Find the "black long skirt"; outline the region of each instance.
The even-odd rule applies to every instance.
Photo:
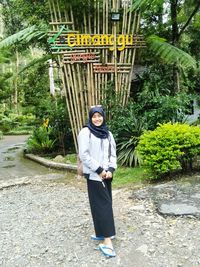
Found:
[[[103,182],[95,181],[87,179],[87,183],[89,200],[92,216],[94,225],[95,233],[97,237],[110,237],[115,235],[115,229],[113,213],[112,204],[111,182],[111,179],[108,179],[104,180],[104,182],[105,188],[102,183]]]

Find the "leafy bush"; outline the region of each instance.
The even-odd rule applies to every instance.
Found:
[[[121,165],[128,166],[137,166],[140,162],[140,158],[138,154],[136,149],[139,139],[139,138],[143,132],[144,128],[144,123],[142,119],[138,119],[137,117],[133,116],[131,122],[131,128],[129,125],[125,125],[124,129],[124,133],[121,138],[117,145],[118,157],[118,161]]]
[[[48,128],[44,126],[42,126],[34,130],[33,135],[28,139],[27,144],[27,152],[30,153],[37,153],[41,154],[50,153],[53,151],[55,145],[56,139],[52,139],[51,136],[52,132],[52,128]]]
[[[30,114],[25,116],[26,115],[20,115],[12,113],[9,113],[5,115],[1,114],[0,117],[0,129],[3,133],[10,134],[11,134],[19,132],[19,134],[29,133],[33,126],[35,122],[35,116],[34,116]],[[23,131],[26,130],[26,126],[28,130],[29,131]]]
[[[8,133],[11,129],[15,127],[15,124],[11,118],[3,116],[1,119],[0,124],[0,130],[4,133]]]
[[[54,148],[59,152],[57,153],[61,153],[64,155],[72,151],[74,151],[74,145],[72,133],[70,123],[69,117],[66,105],[65,99],[61,99],[61,98],[56,100],[51,98],[45,98],[47,99],[43,99],[38,107],[36,116],[37,118],[37,122],[40,126],[43,121],[47,119],[49,120],[49,124],[52,130],[51,134],[52,138],[52,139],[56,139],[55,145]]]
[[[3,134],[1,130],[0,133],[0,140],[3,139]]]
[[[200,128],[197,126],[190,126],[186,124],[175,123],[175,124],[168,123],[166,124],[160,125],[153,131],[146,131],[140,138],[137,148],[137,150],[142,157],[143,163],[153,175],[155,179],[171,173],[174,171],[192,169],[194,163],[200,153]]]

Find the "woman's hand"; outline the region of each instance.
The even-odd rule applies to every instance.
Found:
[[[102,179],[105,179],[107,174],[108,173],[104,170],[99,174]]]
[[[112,177],[112,172],[108,171],[106,173],[106,177],[105,178],[107,179],[111,179]]]

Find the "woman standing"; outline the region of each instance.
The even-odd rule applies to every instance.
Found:
[[[94,226],[96,236],[91,237],[96,240],[101,240],[104,242],[99,245],[99,249],[105,256],[112,257],[116,256],[111,240],[114,235],[115,237],[115,228],[113,215],[111,185],[114,172],[117,166],[116,163],[116,145],[112,133],[108,129],[105,120],[105,113],[101,106],[94,106],[89,112],[89,118],[88,122],[80,132],[78,137],[79,157],[83,164],[83,172],[86,179],[87,177],[87,186],[90,205]]]

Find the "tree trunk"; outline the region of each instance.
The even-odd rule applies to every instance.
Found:
[[[177,18],[178,0],[170,0],[171,17],[172,25],[172,44],[175,46],[179,45],[178,44],[179,35],[177,19]],[[175,65],[174,64],[173,71],[173,84],[174,84],[173,88],[173,92],[172,92],[174,95],[180,91],[180,84],[179,71],[177,66]]]
[[[14,79],[14,109],[15,113],[19,114],[18,101],[18,83],[17,85],[18,81],[18,75],[17,75],[19,67],[19,54],[17,48],[16,50],[16,54],[15,52],[16,58],[15,69],[15,73],[16,77]]]

